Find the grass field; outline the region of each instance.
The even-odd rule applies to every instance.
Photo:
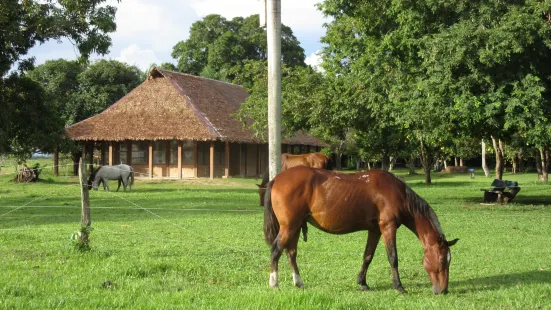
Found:
[[[91,191],[92,217],[91,251],[82,253],[73,249],[69,237],[79,229],[80,213],[78,179],[71,177],[52,178],[47,171],[42,175],[46,181],[34,184],[14,184],[9,181],[13,175],[0,175],[0,309],[86,308],[285,309],[448,309],[546,309],[551,308],[551,186],[535,183],[535,174],[505,175],[504,179],[518,180],[522,188],[514,204],[489,206],[480,204],[483,198],[479,188],[488,186],[493,181],[478,174],[474,180],[462,175],[433,174],[433,186],[422,185],[423,176],[404,177],[414,190],[427,200],[435,210],[448,239],[462,239],[452,249],[449,295],[433,296],[430,282],[421,264],[423,248],[413,234],[403,227],[399,230],[397,243],[402,283],[410,295],[403,296],[391,288],[390,269],[382,242],[368,272],[368,283],[373,291],[361,292],[355,282],[366,240],[366,232],[337,236],[310,229],[308,242],[299,242],[298,264],[306,287],[301,290],[293,286],[289,267],[285,256],[280,260],[280,290],[268,289],[269,251],[263,240],[262,226],[263,216],[253,179],[161,181],[137,180],[134,193]],[[104,287],[107,280],[112,286]]]

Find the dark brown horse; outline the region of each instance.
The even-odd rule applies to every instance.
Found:
[[[447,241],[441,229],[436,215],[431,207],[406,184],[388,172],[376,170],[351,174],[342,174],[324,170],[305,167],[295,167],[279,174],[268,185],[265,199],[264,228],[265,240],[271,247],[271,272],[269,282],[271,287],[278,287],[278,262],[283,250],[286,250],[292,270],[293,281],[296,286],[303,287],[296,261],[298,239],[302,227],[304,235],[307,222],[323,231],[334,234],[344,234],[362,230],[368,230],[368,238],[362,265],[357,280],[362,290],[367,290],[366,273],[381,236],[385,243],[393,277],[393,287],[402,293],[406,293],[400,281],[398,270],[398,257],[396,247],[396,231],[403,224],[418,237],[424,248],[423,265],[432,282],[432,289],[435,294],[447,293],[451,255],[449,247],[456,243],[458,239]]]
[[[282,172],[290,168],[298,166],[304,166],[323,169],[332,170],[331,161],[329,157],[319,152],[314,152],[316,153],[311,153],[298,155],[294,155],[286,153],[281,153],[281,170]],[[264,198],[267,185],[269,181],[269,172],[267,168],[263,174],[263,178],[261,184],[256,184],[259,188],[260,206],[264,206]]]

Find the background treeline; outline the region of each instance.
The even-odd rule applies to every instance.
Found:
[[[382,169],[388,169],[397,158],[412,167],[419,163],[424,169],[426,183],[431,183],[430,170],[442,160],[465,159],[482,156],[484,168],[485,152],[491,152],[495,158],[495,177],[501,178],[505,161],[509,161],[519,172],[525,163],[535,167],[542,180],[547,180],[551,139],[550,71],[551,45],[551,1],[404,1],[354,1],[324,0],[318,7],[330,19],[320,55],[323,61],[318,71],[306,65],[304,51],[290,28],[284,25],[282,31],[283,95],[282,118],[284,134],[289,135],[301,129],[328,142],[339,166],[343,154],[354,158],[357,164],[379,162]],[[13,19],[2,19],[2,41],[20,44],[0,54],[2,106],[2,130],[0,134],[0,154],[12,154],[24,159],[38,149],[49,153],[61,140],[64,127],[100,112],[140,83],[148,73],[118,62],[104,60],[89,64],[86,59],[91,52],[105,54],[110,44],[109,33],[115,30],[114,18],[115,8],[109,6],[97,7],[102,1],[70,1],[47,3],[9,0],[6,9]],[[192,25],[188,39],[175,44],[172,55],[177,62],[159,64],[163,68],[244,85],[251,94],[236,116],[241,120],[254,119],[253,129],[261,137],[267,130],[267,53],[266,30],[258,27],[258,15],[229,19],[216,15],[209,15]],[[83,56],[77,61],[55,60],[33,68],[32,59],[21,59],[34,44],[63,37],[71,38]],[[65,22],[80,16],[78,24]]]

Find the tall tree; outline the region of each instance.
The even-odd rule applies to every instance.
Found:
[[[69,109],[70,113],[68,120],[70,124],[80,121],[99,113],[121,98],[142,82],[141,77],[141,72],[137,67],[128,65],[115,60],[100,60],[88,66],[84,71],[79,74],[77,78],[79,89],[74,98],[70,103]]]
[[[182,72],[230,81],[236,77],[234,67],[243,67],[246,61],[255,60],[267,60],[267,41],[266,30],[259,27],[259,15],[252,15],[246,18],[239,17],[229,20],[219,15],[211,14],[192,24],[188,40],[179,42],[174,46],[172,56],[178,60],[177,68]],[[305,56],[304,51],[300,46],[290,27],[282,25],[282,56],[283,64],[291,66],[304,65]]]
[[[17,160],[21,162],[28,158],[38,149],[42,149],[45,151],[51,151],[56,135],[63,129],[63,124],[54,107],[46,103],[44,91],[40,85],[28,77],[20,75],[16,73],[12,73],[6,78],[0,79],[0,88],[1,92],[0,101],[0,142],[0,154],[10,154],[16,157]]]
[[[71,108],[76,95],[80,90],[80,85],[78,81],[78,76],[84,71],[85,66],[75,61],[69,61],[62,58],[57,60],[49,60],[28,72],[27,76],[39,83],[43,88],[45,92],[45,103],[55,109],[62,119],[65,126],[71,125],[74,121]]]
[[[30,49],[38,43],[43,43],[51,39],[59,40],[63,38],[69,39],[77,48],[83,58],[87,58],[91,53],[106,54],[111,43],[108,33],[115,31],[116,27],[114,20],[116,8],[110,5],[100,6],[106,0],[70,0],[58,1],[50,0],[46,1],[30,0],[23,1],[17,0],[4,0],[1,7],[0,30],[0,43],[2,47],[0,51],[0,76],[4,76],[14,64],[19,63],[23,70],[33,63],[33,59],[23,59]]]
[[[0,7],[0,77],[0,105],[2,109],[2,132],[0,132],[0,154],[10,153],[17,154],[22,159],[38,148],[45,149],[52,133],[58,133],[62,127],[61,119],[51,115],[52,107],[46,103],[47,96],[41,88],[39,84],[25,76],[25,72],[33,67],[34,59],[25,57],[29,50],[37,44],[51,39],[60,40],[65,38],[71,41],[79,51],[82,59],[87,59],[91,53],[106,54],[111,43],[108,34],[116,29],[114,20],[116,9],[112,6],[100,6],[105,0],[79,0],[49,1],[28,0],[24,1],[12,0],[4,0]],[[8,72],[17,65],[20,73]]]

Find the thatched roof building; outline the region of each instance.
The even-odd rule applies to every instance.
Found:
[[[258,175],[267,165],[267,146],[248,129],[232,116],[248,96],[246,89],[237,85],[205,78],[155,68],[150,73],[146,81],[101,113],[71,126],[66,131],[68,137],[85,145],[85,152],[91,153],[92,145],[103,150],[103,164],[110,164],[124,162],[129,163],[139,171],[151,177],[199,177],[203,176]],[[289,152],[308,152],[326,146],[323,142],[312,136],[299,133],[293,138],[284,140],[283,150]]]

